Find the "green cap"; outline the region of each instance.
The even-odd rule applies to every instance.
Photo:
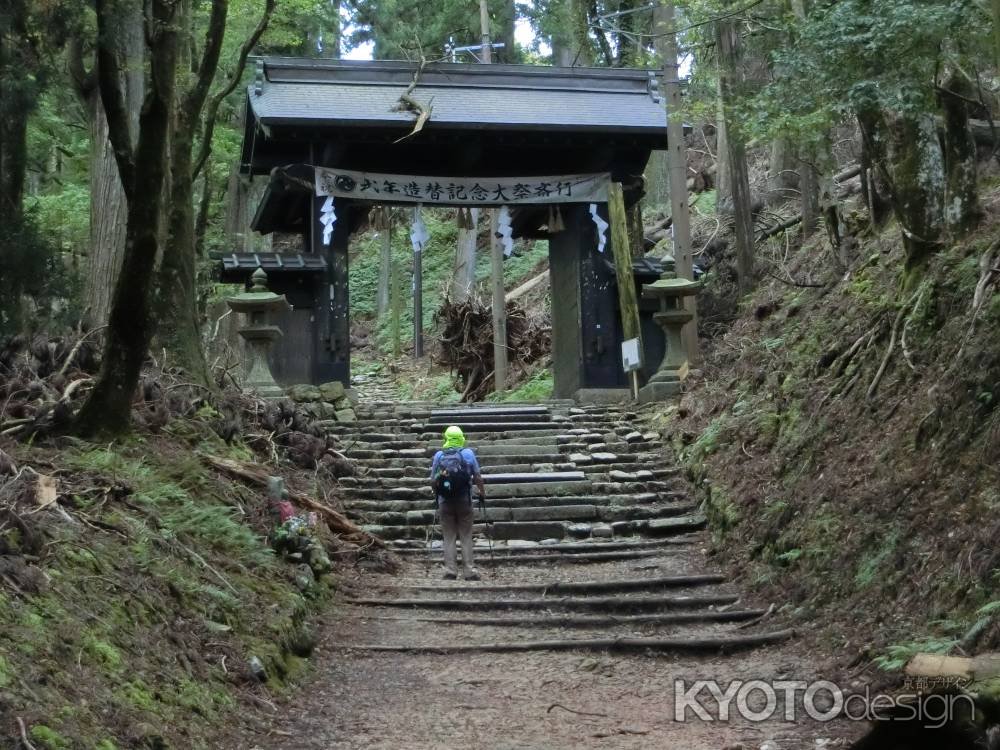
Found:
[[[444,442],[443,446],[445,449],[465,446],[465,437],[461,428],[453,425],[448,427],[444,433]]]

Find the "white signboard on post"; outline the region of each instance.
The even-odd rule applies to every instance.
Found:
[[[634,338],[623,341],[621,346],[623,370],[627,373],[638,370],[641,366],[641,361],[640,342],[639,338]]]

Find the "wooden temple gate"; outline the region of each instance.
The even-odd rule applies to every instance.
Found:
[[[223,281],[245,281],[259,265],[268,273],[271,290],[286,294],[295,308],[281,324],[287,335],[273,353],[272,367],[280,383],[350,381],[350,334],[348,256],[351,235],[364,224],[372,205],[507,206],[512,236],[549,240],[555,396],[571,397],[582,389],[627,388],[620,357],[621,327],[610,239],[603,241],[598,226],[607,220],[606,181],[622,182],[627,205],[641,198],[642,174],[652,150],[666,148],[665,114],[650,70],[459,64],[429,64],[272,58],[262,60],[248,93],[241,169],[247,176],[269,175],[269,181],[251,224],[253,230],[274,236],[272,253],[222,255]],[[644,314],[643,329],[647,370],[655,369],[663,350],[661,333]],[[637,285],[654,279],[660,269],[642,262],[636,263]],[[550,234],[548,224],[553,205],[557,205],[565,229]],[[415,106],[430,114],[417,133]]]

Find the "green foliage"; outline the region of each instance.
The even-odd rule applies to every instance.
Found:
[[[977,612],[977,614],[983,616],[992,616],[1000,613],[1000,600],[994,600],[982,607]],[[1,668],[0,672],[2,672]]]
[[[690,447],[688,454],[692,462],[701,462],[719,448],[727,421],[726,416],[720,416],[713,419]]]
[[[33,328],[51,323],[57,325],[72,320],[77,312],[72,305],[57,305],[57,301],[69,298],[75,289],[75,277],[63,264],[56,247],[43,232],[34,212],[29,211],[20,225],[14,222],[0,222],[0,284],[0,334],[20,332],[29,326]]]
[[[47,750],[68,750],[71,746],[69,740],[64,737],[56,731],[45,725],[34,725],[28,733],[32,740],[36,741],[41,747]]]
[[[775,49],[772,62],[779,75],[757,96],[746,99],[744,117],[740,118],[757,136],[790,136],[801,142],[819,142],[829,128],[847,114],[885,109],[897,112],[924,112],[935,109],[937,76],[943,64],[960,60],[978,45],[982,50],[991,23],[982,6],[972,0],[846,0],[834,3],[818,4],[805,22],[787,16],[781,34],[793,42]]]
[[[885,570],[885,564],[894,553],[900,538],[899,530],[893,530],[882,538],[876,547],[868,552],[859,563],[855,578],[855,584],[860,590],[870,587],[879,577],[888,578],[889,571]]]
[[[552,372],[547,368],[538,371],[527,380],[516,388],[506,391],[501,398],[498,394],[492,393],[487,397],[487,401],[522,402],[539,402],[551,399],[554,386]]]
[[[896,671],[902,669],[911,658],[918,653],[945,654],[958,645],[959,640],[935,637],[924,638],[892,645],[887,648],[885,652],[876,658],[875,662],[878,667],[886,671]]]
[[[433,315],[448,295],[453,272],[458,234],[454,210],[426,208],[421,213],[430,236],[422,254],[424,332],[430,332],[434,325]],[[354,239],[349,279],[351,298],[351,313],[354,320],[374,319],[376,311],[381,238],[373,231]],[[392,261],[402,269],[404,305],[401,316],[401,336],[404,346],[413,341],[413,302],[412,291],[413,255],[409,237],[410,211],[397,212],[392,231]],[[522,281],[547,259],[547,242],[537,241],[529,244],[516,242],[514,254],[504,262],[505,285],[509,288]],[[385,320],[377,321],[376,342],[382,351],[387,353],[392,351],[391,316],[387,315]],[[490,277],[490,258],[484,247],[477,252],[476,274],[477,284],[486,285]]]
[[[346,41],[349,48],[368,42],[374,43],[374,59],[418,59],[423,56],[430,60],[440,59],[450,39],[454,39],[456,45],[477,44],[480,38],[479,4],[460,0],[440,0],[434,3],[428,3],[417,0],[350,0],[351,18],[351,32]],[[502,42],[507,46],[493,55],[496,62],[518,62],[521,54],[514,44],[515,3],[492,0],[490,7],[491,38],[495,42]]]

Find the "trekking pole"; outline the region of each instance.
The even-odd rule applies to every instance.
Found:
[[[489,527],[487,535],[488,544],[490,552],[491,565],[495,566],[494,550],[493,545],[493,522],[488,519],[484,495],[480,493],[479,498],[480,506],[483,516],[483,518]]]

